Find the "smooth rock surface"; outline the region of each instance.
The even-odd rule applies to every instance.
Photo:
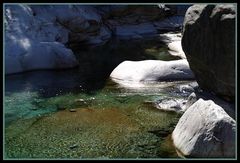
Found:
[[[187,61],[183,59],[184,60],[166,61],[155,60],[133,61],[125,61],[121,63],[114,69],[110,75],[111,78],[119,80],[137,82],[148,82],[155,81],[176,80],[183,80],[194,79],[194,76],[188,65]]]
[[[184,24],[182,42],[182,48],[185,53],[190,66],[194,73],[197,81],[202,89],[212,92],[222,97],[226,100],[233,101],[235,100],[235,67],[236,63],[235,56],[236,55],[235,50],[236,45],[235,41],[236,35],[235,29],[236,19],[236,7],[232,4],[220,4],[216,5],[193,5],[187,10],[186,15],[184,20]]]
[[[35,14],[31,7],[24,5],[7,5],[5,14],[6,18],[5,26],[6,24],[5,51],[5,74],[9,74],[32,70],[41,69],[54,69],[71,68],[77,66],[78,62],[73,54],[72,50],[66,48],[64,44],[67,40],[67,31],[63,28],[53,23],[49,23],[47,19],[52,19],[52,16],[45,17],[44,21],[40,16],[39,18],[34,16]]]
[[[211,157],[218,158],[235,157],[235,143],[236,121],[231,118],[224,110],[223,108],[217,105],[211,100],[204,101],[203,99],[200,99],[190,107],[185,112],[180,119],[172,134],[174,144],[179,151],[185,156],[192,157],[209,158]]]

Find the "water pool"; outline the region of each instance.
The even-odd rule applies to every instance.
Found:
[[[173,158],[178,157],[171,140],[171,134],[180,116],[179,114],[170,112],[164,112],[155,108],[151,103],[162,98],[173,96],[181,96],[172,93],[178,84],[188,83],[188,81],[170,82],[154,83],[138,89],[124,88],[107,77],[115,67],[124,60],[162,59],[166,60],[177,59],[168,57],[166,49],[156,46],[158,42],[154,41],[141,42],[137,41],[129,45],[125,42],[114,44],[111,42],[99,48],[92,48],[91,50],[81,49],[76,52],[80,65],[77,69],[54,71],[36,71],[7,76],[5,78],[5,89],[4,106],[5,133],[4,156],[7,158],[31,158],[50,159],[63,158],[67,159],[72,158],[76,159],[85,158],[114,158],[118,159],[125,158]]]

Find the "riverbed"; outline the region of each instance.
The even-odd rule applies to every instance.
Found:
[[[126,41],[111,41],[103,46],[89,48],[81,47],[75,48],[75,53],[80,63],[79,67],[73,69],[53,71],[46,70],[27,72],[19,74],[11,75],[5,77],[5,84],[4,111],[5,115],[4,154],[6,158],[22,158],[61,159],[59,158],[72,159],[87,159],[112,158],[116,159],[129,158],[176,158],[178,156],[172,143],[171,134],[181,115],[179,113],[162,111],[156,108],[153,104],[160,99],[169,97],[182,98],[182,94],[176,93],[178,85],[188,83],[192,81],[164,82],[152,83],[136,88],[127,88],[112,81],[109,77],[112,70],[120,63],[125,60],[144,60],[148,59],[159,60],[175,60],[176,58],[169,55],[166,47],[157,39],[143,41],[133,41],[130,43]]]

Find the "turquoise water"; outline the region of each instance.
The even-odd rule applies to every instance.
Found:
[[[137,41],[128,46],[125,42],[112,46],[111,42],[102,47],[97,47],[90,50],[82,49],[77,49],[77,56],[80,62],[80,66],[75,69],[56,71],[36,71],[7,76],[5,82],[5,158],[74,158],[78,159],[83,158],[173,158],[178,157],[171,140],[171,134],[180,116],[176,113],[164,112],[159,110],[154,107],[153,103],[162,98],[173,96],[180,97],[181,95],[174,93],[178,84],[188,83],[186,82],[171,82],[153,83],[137,89],[131,88],[124,88],[108,78],[114,67],[122,61],[130,58],[131,60],[154,59],[175,59],[170,57],[167,58],[167,51],[162,47],[156,47],[156,40],[145,43]]]

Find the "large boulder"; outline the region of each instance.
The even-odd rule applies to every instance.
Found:
[[[236,35],[235,28],[236,18],[235,20],[236,9],[234,5],[228,4],[222,5],[194,5],[190,7],[187,11],[185,16],[182,40],[182,47],[185,54],[189,63],[191,69],[192,69],[201,88],[212,92],[223,97],[227,100],[234,100],[235,94],[235,46],[236,48],[235,41]]]
[[[35,18],[35,14],[31,8],[31,7],[23,5],[7,5],[5,15],[6,16],[5,27],[5,73],[9,74],[39,69],[54,69],[71,68],[77,66],[78,62],[72,51],[64,45],[68,41],[67,34],[67,30],[53,23],[49,23],[46,19],[53,19],[50,15],[45,19]]]
[[[107,29],[105,25],[103,24],[101,15],[99,14],[97,9],[92,6],[88,5],[51,5],[45,6],[37,5],[33,5],[29,7],[31,8],[35,15],[35,19],[39,19],[47,24],[55,24],[67,30],[68,39],[67,44],[72,48],[79,45],[80,42],[86,45],[93,45],[105,43],[106,41],[110,39],[111,35],[111,31]]]
[[[194,76],[192,72],[189,67],[188,63],[186,59],[181,59],[183,60],[167,61],[154,60],[134,61],[125,61],[120,64],[114,69],[110,75],[111,78],[124,81],[139,82],[163,81],[170,80],[183,80],[194,79]]]
[[[222,158],[231,157],[235,157],[235,139],[236,125],[236,121],[229,116],[224,110],[224,109],[210,100],[205,101],[200,99],[189,107],[180,119],[172,134],[173,142],[177,149],[182,155],[190,157],[213,157],[217,158],[222,157]]]
[[[6,74],[10,74],[22,72],[27,71],[45,69],[59,69],[72,68],[77,66],[78,62],[75,57],[73,53],[70,49],[65,48],[64,45],[57,42],[40,42],[28,41],[30,42],[29,47],[25,48],[23,46],[22,48],[20,43],[6,45],[6,53],[9,54],[5,56],[5,72]],[[17,49],[19,49],[22,51],[17,51]],[[11,45],[15,45],[16,46],[11,46]]]

